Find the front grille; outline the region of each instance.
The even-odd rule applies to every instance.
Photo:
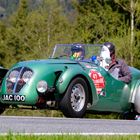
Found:
[[[30,68],[24,67],[20,67],[13,69],[9,74],[6,81],[7,93],[11,94],[12,93],[19,93],[20,91],[29,80],[31,79],[33,72]]]

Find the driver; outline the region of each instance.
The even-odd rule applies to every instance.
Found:
[[[131,73],[129,68],[127,64],[126,64],[124,60],[116,59],[115,51],[115,47],[114,44],[113,44],[110,42],[105,42],[103,45],[102,49],[100,50],[103,51],[100,55],[102,57],[103,55],[103,60],[101,61],[105,61],[103,67],[104,65],[106,69],[110,72],[113,77],[126,83],[129,83],[130,82],[132,77],[131,78]]]
[[[71,48],[72,54],[70,58],[76,60],[83,60],[85,55],[85,51],[84,46],[83,46],[80,44],[73,44]]]

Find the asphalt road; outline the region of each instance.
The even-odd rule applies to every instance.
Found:
[[[81,119],[59,118],[39,117],[34,117],[8,116],[0,116],[0,134],[5,134],[10,132],[15,133],[20,133],[33,134],[31,133],[38,134],[59,134],[63,133],[63,134],[67,133],[78,134],[123,134],[140,134],[140,121],[136,120],[111,120],[103,119],[105,120],[99,119]]]

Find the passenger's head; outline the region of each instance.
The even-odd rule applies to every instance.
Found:
[[[71,48],[72,54],[73,59],[81,60],[84,59],[85,53],[85,51],[84,46],[83,46],[80,44],[73,44]]]
[[[113,43],[109,42],[105,42],[103,45],[103,47],[105,47],[109,50],[110,56],[112,60],[115,59],[115,45]]]
[[[100,66],[104,67],[106,69],[109,65],[115,61],[115,46],[110,42],[106,42],[102,45],[100,55],[100,58],[103,58],[100,60],[102,60],[100,64]]]
[[[103,45],[107,47],[109,49],[110,53],[110,55],[115,54],[115,45],[113,43],[109,42],[105,42]]]

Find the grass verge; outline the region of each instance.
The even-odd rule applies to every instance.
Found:
[[[13,116],[32,116],[47,117],[64,117],[63,113],[61,111],[55,110],[49,110],[45,109],[39,110],[26,109],[14,108],[9,108],[5,110],[3,114],[0,115]],[[88,114],[88,113],[83,117],[85,118],[89,118],[104,119],[120,119],[120,114],[116,113],[106,114],[103,115],[99,114]]]
[[[9,134],[5,136],[0,136],[0,140],[26,140],[24,139],[29,140],[47,140],[45,139],[50,140],[80,140],[78,139],[83,140],[138,140],[140,139],[140,135],[127,135],[123,136],[117,135],[118,136],[114,135],[109,136],[111,135],[102,136],[96,135],[97,136],[92,135],[88,136],[78,135],[53,135],[55,136],[51,135],[42,135],[38,136],[34,135],[15,135]]]

